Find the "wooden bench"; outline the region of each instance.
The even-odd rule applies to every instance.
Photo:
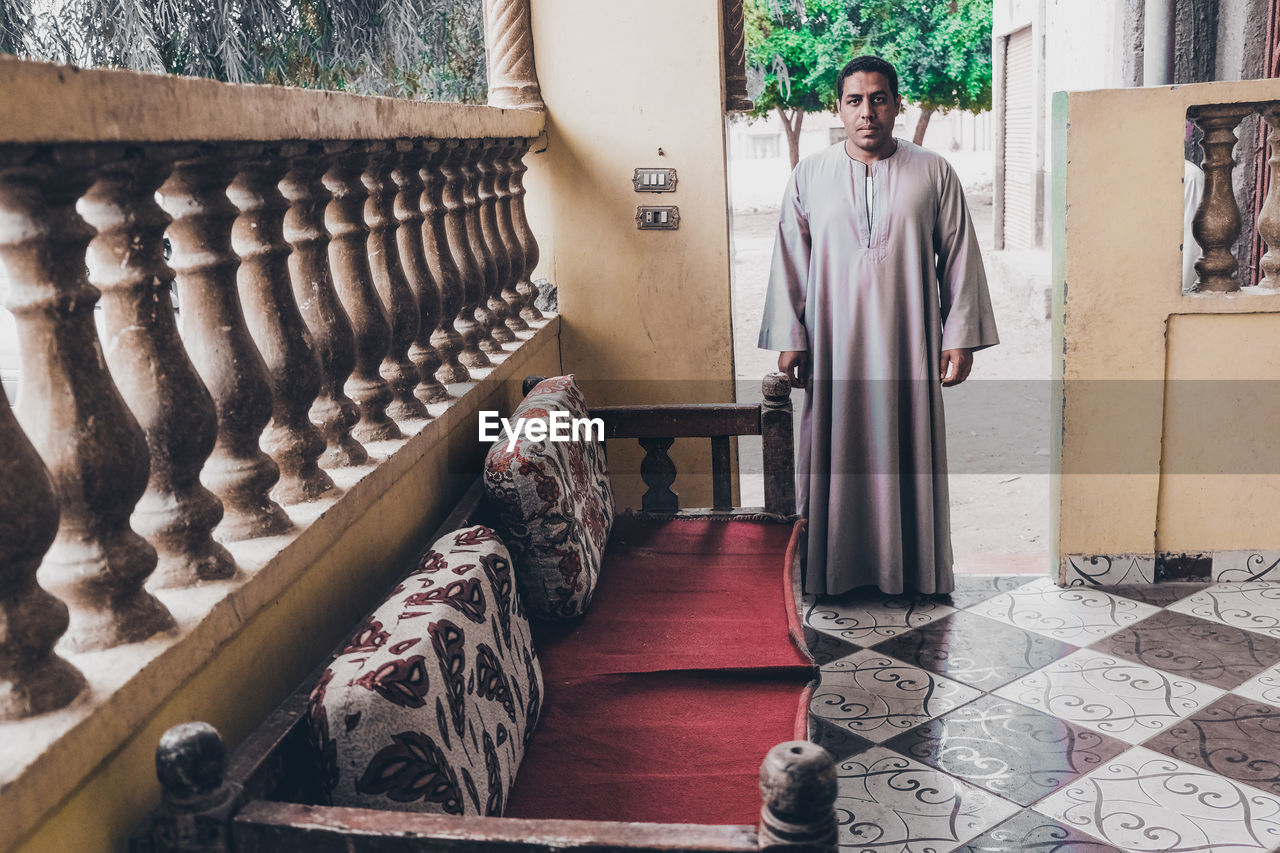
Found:
[[[804,740],[784,742],[770,749],[758,773],[761,804],[759,826],[495,817],[464,817],[318,805],[326,801],[321,763],[307,725],[308,697],[321,666],[228,756],[216,731],[200,722],[170,728],[157,750],[157,770],[164,801],[131,841],[135,853],[292,850],[385,852],[398,851],[689,851],[835,850],[835,769],[826,751]],[[607,437],[639,439],[648,454],[642,474],[649,488],[640,518],[661,519],[701,517],[726,521],[774,519],[774,523],[793,520],[791,412],[786,378],[774,373],[765,379],[765,402],[759,406],[711,405],[600,408],[590,411],[605,420]],[[675,438],[688,436],[712,438],[715,506],[700,510],[680,510],[671,487],[676,473],[666,452]],[[736,509],[730,506],[729,436],[761,434],[765,449],[765,508]],[[440,527],[440,533],[456,530],[483,517],[482,493],[477,483]]]

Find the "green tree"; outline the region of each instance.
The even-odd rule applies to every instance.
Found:
[[[857,11],[860,27],[872,49],[895,66],[900,77],[900,91],[905,99],[919,105],[922,111],[914,132],[914,143],[921,144],[934,112],[958,109],[976,112],[991,108],[992,94],[991,39],[992,0],[911,0],[905,3],[887,0],[864,0]]]
[[[114,67],[206,77],[232,82],[266,82],[407,97],[483,102],[486,96],[481,0],[0,0],[0,51],[27,57],[88,67]]]
[[[863,45],[853,23],[859,0],[745,0],[744,11],[747,63],[759,74],[763,73],[763,87],[754,100],[753,116],[763,116],[775,110],[782,121],[789,148],[790,161],[793,169],[798,162],[800,132],[806,112],[835,109],[835,95],[832,84],[840,69]]]

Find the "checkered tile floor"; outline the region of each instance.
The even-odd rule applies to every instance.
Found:
[[[875,594],[804,600],[804,616],[822,672],[811,703],[812,737],[838,758],[840,844],[844,850],[924,851],[1235,851],[1280,849],[1280,584],[1175,583],[1114,589],[1059,588],[1043,577],[961,575],[950,604]]]

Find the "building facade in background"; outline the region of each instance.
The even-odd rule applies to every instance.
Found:
[[[993,106],[997,153],[994,189],[995,247],[1012,250],[1042,248],[1051,229],[1048,197],[1052,179],[1050,150],[1050,98],[1053,92],[1216,81],[1233,81],[1275,76],[1275,18],[1278,0],[995,0],[993,10]],[[1243,216],[1242,235],[1250,235],[1265,189],[1260,183],[1265,141],[1255,115],[1240,126],[1236,157],[1246,167],[1236,171],[1236,195]],[[1166,79],[1156,80],[1144,69],[1148,45],[1163,52]],[[1241,257],[1249,259],[1241,265],[1256,270],[1258,255],[1251,244]],[[1194,140],[1187,146],[1190,160],[1200,157]],[[1148,21],[1147,8],[1162,18]]]

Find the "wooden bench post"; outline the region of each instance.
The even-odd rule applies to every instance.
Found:
[[[825,749],[808,741],[790,741],[776,745],[767,754],[760,771],[760,789],[764,801],[758,833],[760,851],[785,851],[789,853],[835,853],[837,834],[835,803],[837,792],[837,779],[834,761]]]
[[[785,515],[795,514],[796,510],[793,409],[790,401],[791,385],[785,374],[773,372],[766,375],[763,381],[763,401],[761,414],[765,507],[769,512]]]
[[[161,806],[154,813],[144,832],[131,840],[131,853],[230,853],[232,849],[230,833],[231,820],[243,804],[243,790],[240,783],[225,781],[227,758],[225,747],[217,730],[204,722],[191,722],[172,727],[162,736],[156,751],[156,771],[163,790]]]

